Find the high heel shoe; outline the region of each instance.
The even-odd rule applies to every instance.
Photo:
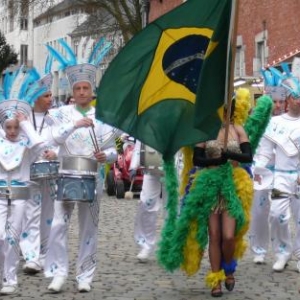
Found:
[[[222,297],[223,293],[221,288],[221,284],[219,283],[218,285],[213,288],[212,288],[211,292],[211,296],[214,297]]]
[[[227,275],[227,276],[225,280],[225,287],[228,291],[232,291],[234,289],[235,283],[235,279],[233,275],[234,274],[231,274]]]

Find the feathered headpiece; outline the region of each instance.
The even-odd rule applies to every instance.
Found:
[[[66,56],[63,55],[51,46],[46,44],[46,46],[52,56],[57,60],[60,65],[60,69],[65,71],[71,88],[73,88],[74,84],[80,82],[84,81],[90,83],[93,89],[95,89],[96,83],[96,71],[101,62],[105,56],[109,51],[112,45],[111,43],[106,41],[105,38],[101,38],[93,49],[94,40],[90,39],[86,44],[86,49],[85,53],[79,49],[81,57],[76,58],[76,55],[72,49],[66,42],[64,39],[57,40],[64,50],[66,54]]]
[[[31,115],[31,110],[34,103],[38,97],[42,95],[49,90],[49,86],[50,82],[49,78],[49,74],[41,78],[38,72],[33,68],[28,70],[23,66],[22,66],[14,72],[7,70],[4,75],[3,87],[1,88],[0,95],[0,122],[3,126],[5,120],[13,118],[16,111],[20,111],[27,116]]]
[[[295,57],[292,64],[291,72],[287,63],[282,63],[281,66],[283,72],[281,72],[277,69],[272,67],[268,71],[266,70],[262,72],[267,86],[268,84],[274,88],[275,87],[283,88],[284,92],[278,89],[279,92],[276,94],[278,95],[277,99],[281,100],[285,100],[289,95],[291,95],[296,98],[300,98],[300,58]],[[276,98],[271,95],[271,96],[274,100]],[[281,99],[278,97],[281,96]]]
[[[270,96],[273,100],[278,100],[283,101],[287,98],[287,93],[286,89],[282,86],[281,86],[283,81],[289,76],[290,76],[290,73],[288,65],[282,62],[281,66],[284,72],[284,73],[280,72],[277,68],[271,67],[267,70],[261,70],[261,72],[264,78],[265,86],[265,94]]]
[[[249,112],[251,108],[251,97],[249,89],[245,88],[238,88],[235,93],[235,105],[233,115],[233,120],[234,124],[243,125],[246,121],[247,117],[249,116]]]

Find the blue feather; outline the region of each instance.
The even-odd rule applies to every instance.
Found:
[[[107,53],[108,53],[112,46],[113,45],[109,42],[110,43],[106,43],[103,48],[97,56],[96,56],[94,64],[95,65],[98,67],[100,63],[103,59]]]
[[[281,84],[281,82],[287,78],[287,76],[282,73],[277,69],[273,67],[270,67],[269,69],[271,72],[274,78],[275,85],[277,86]]]
[[[27,75],[23,82],[23,83],[20,90],[19,97],[21,99],[23,99],[28,91],[28,90],[36,81],[40,79],[40,76],[38,72],[34,67],[27,72]]]
[[[57,60],[60,65],[60,69],[65,69],[69,64],[66,58],[61,55],[57,50],[52,47],[48,45],[46,45],[46,46],[50,53],[53,57],[54,58]]]
[[[265,83],[265,85],[270,86],[274,86],[275,84],[274,79],[270,71],[266,70],[261,70],[261,74],[263,75]]]
[[[28,94],[27,92],[24,98],[24,101],[28,102],[31,105],[33,105],[35,101],[36,101],[38,97],[42,95],[46,92],[47,92],[47,88],[45,87],[41,87],[36,81],[30,88],[28,92]]]
[[[283,70],[288,77],[292,76],[288,63],[281,63],[281,66]]]
[[[68,65],[71,66],[76,65],[77,63],[77,59],[75,54],[71,48],[66,42],[64,39],[59,39],[58,41],[63,47],[66,51],[68,55]]]
[[[11,87],[10,94],[10,98],[18,99],[22,99],[22,96],[18,93],[20,93],[21,87],[23,83],[26,76],[26,73],[27,71],[24,65],[22,65],[16,72],[16,74],[13,82]]]
[[[10,93],[14,79],[16,75],[16,72],[5,71],[7,72],[5,73],[4,78],[3,87],[4,91],[4,95],[6,99],[9,99]]]
[[[91,54],[90,55],[89,60],[88,58],[88,63],[89,63],[93,64],[95,59],[95,56],[99,49],[104,43],[105,42],[105,38],[103,37],[102,37],[95,46]]]
[[[53,55],[49,54],[47,57],[45,65],[45,71],[44,69],[45,74],[47,74],[51,73],[52,66],[53,60]]]

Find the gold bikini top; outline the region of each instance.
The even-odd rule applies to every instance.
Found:
[[[223,147],[223,143],[222,143],[218,140],[211,140],[206,142],[206,147],[205,149],[207,158],[218,158],[222,155],[221,154]],[[239,142],[236,140],[228,140],[227,146],[227,150],[231,152],[237,153],[241,153]]]

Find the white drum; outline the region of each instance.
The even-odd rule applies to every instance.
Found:
[[[59,168],[59,162],[57,161],[39,161],[32,164],[31,163],[30,170],[30,180],[36,181],[37,180],[45,179],[47,178],[52,179],[57,177]]]
[[[163,174],[163,164],[162,155],[157,151],[149,146],[148,146],[144,144],[141,145],[140,160],[140,167],[145,170],[143,172],[162,176]]]
[[[96,185],[95,176],[91,175],[83,175],[63,174],[59,174],[57,181],[57,201],[74,202],[91,202],[95,200],[96,196]]]

